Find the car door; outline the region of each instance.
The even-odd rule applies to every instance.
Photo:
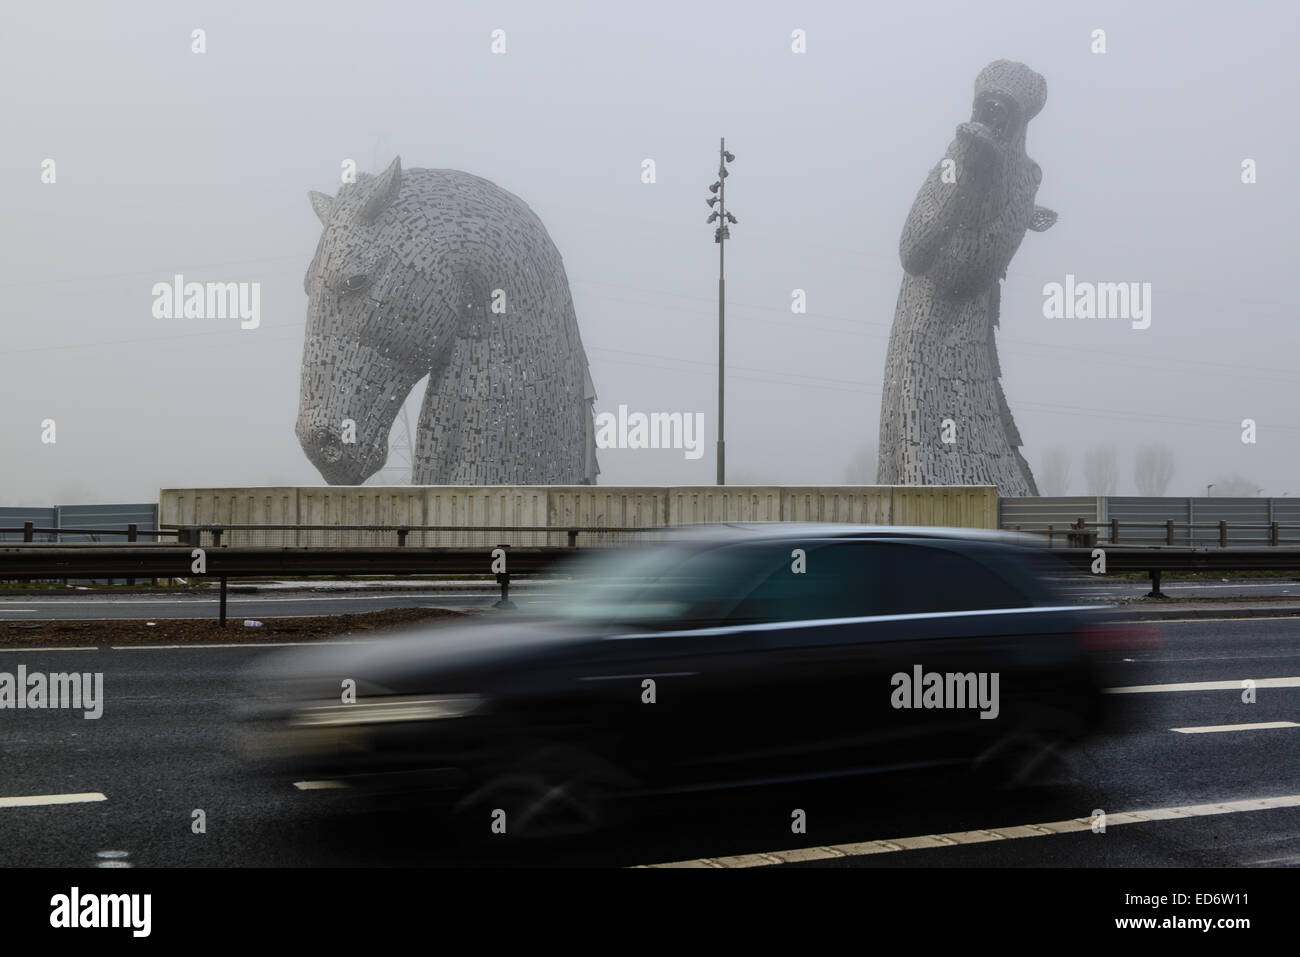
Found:
[[[777,549],[739,545],[719,546],[694,552],[650,582],[642,599],[648,607],[679,607],[681,612],[665,619],[613,629],[583,666],[580,677],[602,702],[600,710],[621,741],[621,759],[642,777],[664,786],[693,786],[751,775],[754,754],[763,750],[770,736],[768,706],[785,677],[772,667],[770,647],[760,632],[731,621],[727,612],[769,574],[782,553]]]
[[[888,710],[888,682],[894,657],[893,649],[879,644],[870,619],[882,607],[882,554],[872,543],[852,540],[791,538],[782,545],[787,561],[762,582],[732,611],[737,626],[754,630],[768,650],[765,663],[782,678],[768,706],[767,735],[764,745],[772,772],[792,776],[822,773],[856,763],[867,744],[887,740],[893,715]]]
[[[980,708],[980,690],[988,702],[996,673],[1017,666],[1024,639],[1007,633],[1006,617],[1016,616],[1031,603],[1023,593],[984,566],[937,541],[876,539],[809,542],[802,547],[807,559],[801,572],[772,575],[736,613],[769,622],[762,630],[770,651],[768,660],[785,678],[779,719],[771,719],[773,757],[780,755],[791,768],[811,773],[854,768],[922,765],[959,758],[969,750],[966,738],[984,733],[998,716],[996,702]],[[938,705],[916,692],[935,674],[954,677],[953,689],[972,699],[955,708],[947,697]],[[1010,630],[1023,632],[1023,622]]]

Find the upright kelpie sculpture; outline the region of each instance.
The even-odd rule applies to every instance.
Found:
[[[999,321],[1000,282],[1027,229],[1041,232],[1054,224],[1057,214],[1034,204],[1042,170],[1025,152],[1026,126],[1046,103],[1045,79],[1022,64],[1001,60],[987,66],[977,77],[971,121],[960,125],[946,156],[930,173],[912,207],[901,238],[900,255],[905,272],[896,309],[882,386],[878,479],[881,484],[994,484],[1004,496],[1038,495],[1030,469],[1018,450],[1022,442],[1002,391],[994,330]]]

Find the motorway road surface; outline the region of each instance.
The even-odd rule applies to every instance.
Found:
[[[805,857],[829,866],[1296,866],[1300,856],[1300,618],[1164,622],[1164,647],[1117,656],[1126,701],[1135,710],[1125,730],[1073,754],[1068,781],[1046,788],[1000,794],[978,793],[947,775],[763,788],[701,799],[677,798],[651,803],[637,823],[597,839],[530,851],[492,839],[480,847],[451,842],[431,813],[379,813],[345,790],[310,790],[246,775],[233,750],[229,714],[239,697],[239,671],[269,651],[252,647],[0,649],[0,671],[103,671],[106,707],[99,721],[66,711],[0,711],[0,866],[149,866],[534,863],[627,865],[687,862],[756,866]],[[1104,835],[1085,826],[1064,834],[1058,822],[1090,818],[1098,808],[1110,816]],[[1241,679],[1284,679],[1260,684],[1254,705],[1241,702]],[[806,812],[808,833],[791,833],[792,810]],[[205,812],[206,834],[191,830],[196,808]],[[1149,819],[1125,818],[1129,811],[1150,812]]]

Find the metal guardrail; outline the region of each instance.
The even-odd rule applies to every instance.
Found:
[[[58,536],[65,534],[97,536],[125,536],[127,541],[131,543],[139,542],[139,536],[152,537],[164,537],[175,536],[184,541],[187,533],[177,529],[140,529],[136,523],[130,523],[123,529],[107,529],[101,528],[85,529],[56,526],[52,527],[38,527],[32,522],[23,522],[22,527],[0,528],[0,536],[8,534],[21,534],[23,543],[33,543],[37,535],[53,535],[57,541]],[[127,576],[127,586],[135,585],[135,576]],[[112,585],[112,578],[107,578],[107,584]],[[158,584],[155,577],[153,584]]]
[[[62,579],[92,577],[218,578],[220,585],[220,617],[224,622],[228,577],[315,575],[494,575],[503,592],[498,606],[509,607],[508,588],[512,575],[539,573],[578,553],[578,545],[517,546],[504,541],[477,547],[362,547],[340,548],[176,545],[156,543],[51,545],[47,543],[0,544],[0,580]],[[1105,554],[1105,574],[1146,570],[1150,574],[1153,596],[1159,596],[1162,571],[1255,570],[1300,570],[1300,549],[1281,546],[1205,547],[1078,544],[1078,537],[1090,535],[1086,527],[1068,531],[1076,540],[1051,552],[1078,569],[1091,570],[1100,550]],[[192,528],[186,534],[196,541],[199,533]]]
[[[36,535],[56,535],[69,534],[99,536],[125,536],[128,542],[136,542],[140,536],[151,537],[164,537],[179,536],[185,534],[181,528],[139,529],[136,524],[130,524],[122,529],[55,527],[37,527],[31,522],[26,522],[20,527],[0,527],[0,535],[11,534],[23,534],[23,541],[29,543],[34,541]]]
[[[0,545],[0,579],[110,577],[233,577],[339,575],[385,575],[492,574],[493,552],[500,548],[505,552],[507,565],[511,573],[533,573],[575,554],[577,550],[560,546],[520,547],[502,544],[486,548],[405,548],[365,547],[332,549],[318,548],[199,547],[164,544],[58,546],[39,543],[31,545],[12,544]],[[194,570],[201,559],[203,570]]]
[[[1300,546],[1300,525],[1277,523],[1233,523],[1222,521],[1211,523],[1181,523],[1168,520],[1161,522],[1135,522],[1113,519],[1107,522],[1091,522],[1081,519],[1069,525],[1050,523],[1009,523],[1002,526],[1004,530],[1046,535],[1050,547],[1088,547],[1095,545],[1162,545],[1168,547],[1251,547],[1243,545],[1241,533],[1258,533],[1258,544],[1268,547]],[[1197,530],[1209,530],[1211,534],[1202,538],[1197,537]],[[1146,530],[1155,530],[1157,534],[1148,534]]]
[[[1146,571],[1153,585],[1148,597],[1162,597],[1160,586],[1162,573],[1166,571],[1247,571],[1254,570],[1287,571],[1300,570],[1300,548],[1261,546],[1224,547],[1150,546],[1098,545],[1091,547],[1068,547],[1052,549],[1052,553],[1077,569],[1091,571],[1099,550],[1104,553],[1106,574]]]
[[[363,547],[330,549],[319,548],[215,547],[145,543],[127,546],[98,544],[69,546],[14,543],[0,546],[0,580],[16,580],[118,577],[216,578],[220,585],[220,620],[224,627],[228,578],[265,576],[326,575],[494,575],[502,590],[498,607],[509,607],[509,584],[513,575],[536,574],[578,554],[576,549],[564,546],[517,547],[504,543],[478,548]]]

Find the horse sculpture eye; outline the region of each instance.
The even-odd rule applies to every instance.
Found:
[[[349,277],[342,285],[344,292],[353,293],[362,291],[370,285],[371,281],[367,275],[360,274]]]

